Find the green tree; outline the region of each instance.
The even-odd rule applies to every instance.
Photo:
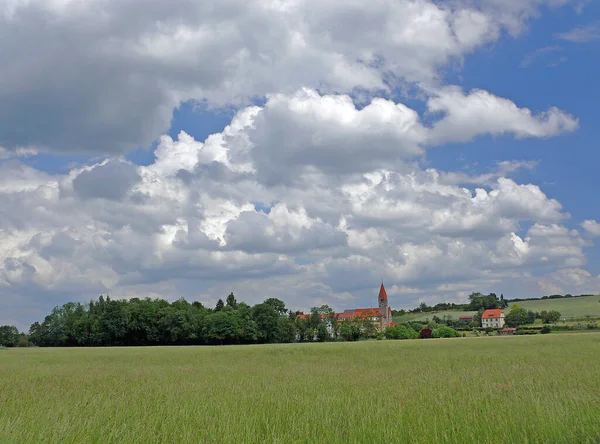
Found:
[[[362,327],[361,323],[357,322],[353,320],[344,321],[341,325],[340,330],[340,334],[343,339],[347,341],[356,341],[360,340]]]
[[[17,328],[13,326],[3,325],[5,326],[0,326],[0,345],[6,347],[17,347],[19,340],[19,332]]]
[[[388,327],[385,332],[385,337],[388,339],[399,340],[410,339],[414,339],[418,338],[418,333],[413,329],[404,325],[399,325],[392,327]]]
[[[269,304],[265,302],[255,305],[252,309],[252,317],[256,323],[257,335],[258,342],[270,343],[275,342],[278,332],[279,320],[280,314]]]
[[[224,307],[224,303],[222,299],[218,299],[218,300],[215,307],[215,311],[221,311]]]
[[[540,314],[541,319],[544,324],[556,323],[560,319],[561,315],[561,313],[555,310],[550,310],[552,311],[542,311]]]
[[[228,343],[226,344],[236,343],[240,338],[242,331],[242,326],[238,315],[236,311],[231,309],[232,310],[223,310],[214,312],[208,316],[205,328],[207,338],[212,342],[221,344]]]
[[[266,300],[265,299],[264,303],[271,306],[278,314],[282,315],[286,314],[287,310],[284,302],[276,298],[270,298]]]
[[[524,308],[519,307],[518,304],[513,304],[509,313],[505,318],[505,323],[510,327],[517,327],[521,325],[527,324],[529,322],[529,318],[528,311]]]
[[[231,292],[227,297],[226,301],[226,305],[231,307],[234,309],[238,308],[237,307],[237,302],[233,292]]]
[[[456,330],[450,327],[446,326],[441,326],[433,331],[433,337],[436,338],[449,338],[458,337],[461,335]]]

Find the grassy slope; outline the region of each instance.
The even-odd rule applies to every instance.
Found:
[[[0,354],[0,442],[120,442],[191,442],[232,443],[352,442],[361,443],[390,442],[437,442],[552,443],[593,442],[600,434],[600,366],[592,364],[600,360],[600,334],[560,335],[400,341],[374,341],[358,343],[273,345],[269,346],[69,349],[13,349]]]
[[[545,311],[555,310],[559,311],[563,317],[571,318],[575,317],[582,318],[588,315],[594,317],[600,317],[600,296],[586,296],[588,297],[561,299],[536,300],[516,302],[521,307],[538,312]],[[411,320],[421,320],[432,319],[434,315],[443,318],[444,315],[451,316],[457,320],[459,316],[468,315],[472,315],[477,312],[471,311],[440,311],[442,312],[422,313],[410,313],[403,316],[398,316],[394,317],[394,322],[401,322]],[[503,310],[507,313],[510,308],[511,303],[508,309]]]
[[[553,299],[534,301],[526,301],[516,302],[520,307],[539,312],[546,310],[546,311],[555,310],[559,311],[564,318],[580,317],[582,318],[588,315],[591,316],[596,317],[600,316],[600,296],[586,296],[588,297],[561,299]]]

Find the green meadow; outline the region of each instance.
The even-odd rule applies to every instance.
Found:
[[[589,296],[572,298],[537,300],[531,300],[516,302],[520,307],[538,312],[555,310],[560,312],[563,318],[585,318],[586,316],[595,317],[600,317],[600,296]],[[506,311],[507,314],[510,309],[511,303]]]
[[[147,443],[151,442],[220,443],[446,443],[469,442],[498,443],[598,443],[600,434],[600,333],[554,335],[334,343],[207,347],[75,348],[71,349],[33,348],[0,350],[0,443]]]
[[[588,316],[595,318],[600,317],[600,295],[571,298],[536,300],[529,300],[516,302],[520,307],[537,312],[555,310],[561,313],[562,318],[572,319],[577,318],[582,319]],[[442,311],[422,313],[409,313],[399,316],[394,316],[394,322],[421,321],[430,320],[435,316],[442,318],[445,316],[453,319],[457,319],[461,316],[474,315],[477,311],[463,311],[450,310],[446,311]],[[503,310],[507,314],[510,310],[510,308],[514,303],[510,303],[508,307]]]

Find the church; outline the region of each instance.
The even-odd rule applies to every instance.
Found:
[[[333,314],[338,322],[343,322],[352,320],[356,318],[361,318],[365,320],[369,320],[374,324],[376,331],[383,332],[389,327],[395,325],[392,320],[392,315],[391,308],[388,303],[388,297],[383,283],[382,281],[378,296],[378,308],[360,308],[348,309],[342,312]],[[302,314],[299,318],[305,318],[310,315]],[[328,330],[331,330],[331,325],[328,325]],[[322,315],[323,319],[326,315]]]
[[[348,309],[340,313],[335,313],[336,319],[341,322],[353,319],[357,317],[365,319],[369,319],[375,324],[377,331],[383,332],[387,328],[395,325],[392,320],[391,308],[388,303],[388,297],[383,283],[382,281],[378,296],[378,308],[362,308]]]

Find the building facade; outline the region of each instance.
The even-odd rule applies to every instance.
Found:
[[[499,329],[504,327],[505,323],[505,317],[503,312],[499,309],[490,309],[483,312],[481,320],[483,328],[492,328]]]
[[[348,309],[342,312],[334,313],[334,316],[337,321],[341,323],[353,320],[358,318],[364,320],[370,320],[373,324],[376,331],[383,332],[387,328],[395,325],[392,320],[392,313],[391,308],[388,302],[388,298],[386,290],[382,282],[377,299],[378,306],[369,308],[360,308]],[[331,324],[323,314],[322,316],[325,320],[329,331],[332,332],[332,328]],[[302,314],[297,317],[304,319],[310,315],[306,314]]]

